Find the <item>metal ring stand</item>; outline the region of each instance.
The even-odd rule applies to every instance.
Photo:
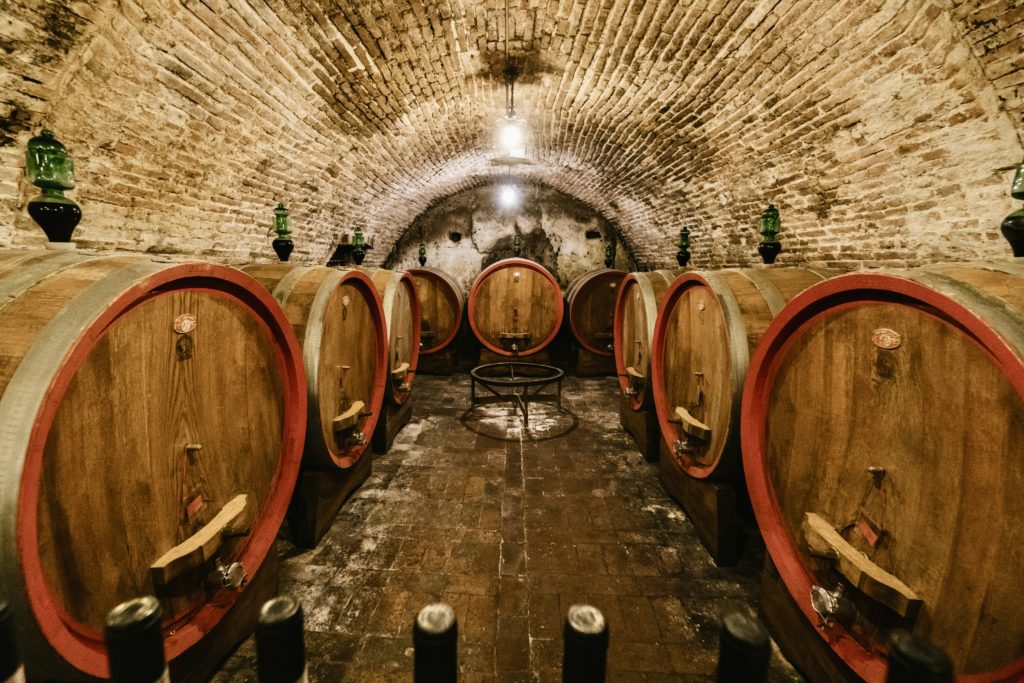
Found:
[[[529,428],[529,402],[552,402],[561,410],[561,384],[565,374],[563,370],[553,366],[536,363],[506,361],[477,366],[470,371],[471,381],[471,408],[480,405],[505,401],[511,401],[522,414],[524,429]],[[482,373],[487,371],[507,367],[507,374],[491,376]],[[528,370],[546,373],[540,376],[520,375],[516,371]],[[544,388],[556,384],[556,394],[541,393]],[[478,396],[477,383],[493,395]],[[510,390],[502,394],[501,389]]]

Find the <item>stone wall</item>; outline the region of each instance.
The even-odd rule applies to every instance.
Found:
[[[503,46],[524,72],[516,89],[517,112],[531,127],[523,176],[578,198],[615,224],[642,264],[671,265],[673,236],[683,222],[694,226],[694,265],[720,267],[754,260],[757,215],[771,201],[782,210],[783,263],[905,264],[1008,255],[997,225],[1014,206],[1007,193],[1013,165],[1024,159],[1024,5],[1014,0],[735,0],[612,2],[513,0],[507,37],[500,3],[457,0],[442,3],[303,0],[7,0],[0,16],[0,245],[37,246],[43,241],[24,210],[32,191],[22,180],[24,144],[44,124],[69,146],[78,161],[80,187],[74,194],[86,214],[77,234],[86,247],[200,254],[233,261],[269,257],[270,212],[278,200],[289,204],[295,221],[298,260],[324,262],[341,235],[359,221],[379,236],[373,258],[383,258],[415,217],[440,200],[498,177],[491,134],[504,109]]]
[[[453,276],[468,293],[475,279],[484,268],[501,259],[513,256],[513,236],[518,229],[522,237],[522,256],[540,263],[556,276],[563,290],[578,276],[604,266],[606,241],[614,241],[616,246],[614,267],[629,271],[636,266],[616,231],[603,217],[569,196],[541,185],[530,185],[522,188],[522,202],[516,210],[503,209],[497,200],[498,184],[491,184],[462,192],[444,200],[417,217],[386,259],[385,267],[399,269],[418,267],[418,248],[422,239],[427,251],[427,266],[441,270]]]

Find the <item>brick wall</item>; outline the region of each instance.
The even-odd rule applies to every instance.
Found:
[[[601,216],[571,197],[541,185],[521,186],[521,203],[516,209],[504,209],[496,197],[500,185],[491,184],[461,192],[438,203],[416,218],[411,227],[397,242],[385,262],[385,267],[402,270],[418,266],[418,250],[421,240],[426,249],[427,266],[442,270],[456,279],[467,293],[481,271],[496,261],[513,256],[513,236],[518,229],[522,240],[522,256],[540,263],[556,276],[564,290],[577,277],[587,272],[604,267],[606,241],[615,241],[615,267],[627,271],[634,270],[635,264],[613,227]]]
[[[515,172],[579,199],[619,229],[639,261],[653,266],[673,263],[673,239],[681,223],[693,224],[695,266],[745,264],[755,258],[757,216],[769,201],[781,207],[785,250],[779,262],[908,263],[1008,255],[997,225],[1014,206],[1007,193],[1013,165],[1024,158],[1022,5],[1014,1],[762,0],[653,1],[511,0],[510,48],[525,72],[517,88],[517,111],[531,123],[530,165]],[[51,126],[76,156],[80,183],[74,194],[86,214],[76,236],[87,247],[193,253],[234,261],[269,257],[270,210],[280,200],[293,210],[298,260],[324,261],[341,233],[359,221],[379,237],[372,259],[381,259],[416,217],[436,202],[505,173],[492,163],[492,127],[503,111],[501,2],[328,2],[321,0],[70,0],[8,0],[0,15],[0,244],[38,246],[43,240],[23,209],[31,193],[22,180],[24,143],[41,125]]]

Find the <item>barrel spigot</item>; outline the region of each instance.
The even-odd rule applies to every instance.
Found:
[[[813,585],[810,592],[811,608],[816,612],[821,620],[819,627],[825,629],[830,628],[833,623],[835,616],[845,607],[844,592],[844,586],[841,582],[834,591],[829,591],[824,587]]]
[[[225,566],[220,559],[216,559],[214,567],[207,578],[208,583],[213,587],[233,590],[241,590],[246,585],[248,578],[242,563],[236,561]]]

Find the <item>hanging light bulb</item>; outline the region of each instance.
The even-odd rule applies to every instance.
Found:
[[[517,187],[510,183],[499,186],[498,196],[498,200],[501,207],[505,209],[513,209],[519,207],[520,197],[520,193]]]
[[[497,146],[505,160],[511,159],[522,160],[526,159],[526,122],[516,116],[515,107],[515,82],[520,73],[519,68],[510,61],[508,41],[509,36],[508,7],[508,0],[505,1],[505,29],[504,42],[505,64],[505,115],[499,122],[497,132]]]
[[[504,156],[514,158],[522,159],[526,157],[525,144],[525,123],[523,120],[510,116],[503,118],[499,126],[498,137],[498,146]]]

